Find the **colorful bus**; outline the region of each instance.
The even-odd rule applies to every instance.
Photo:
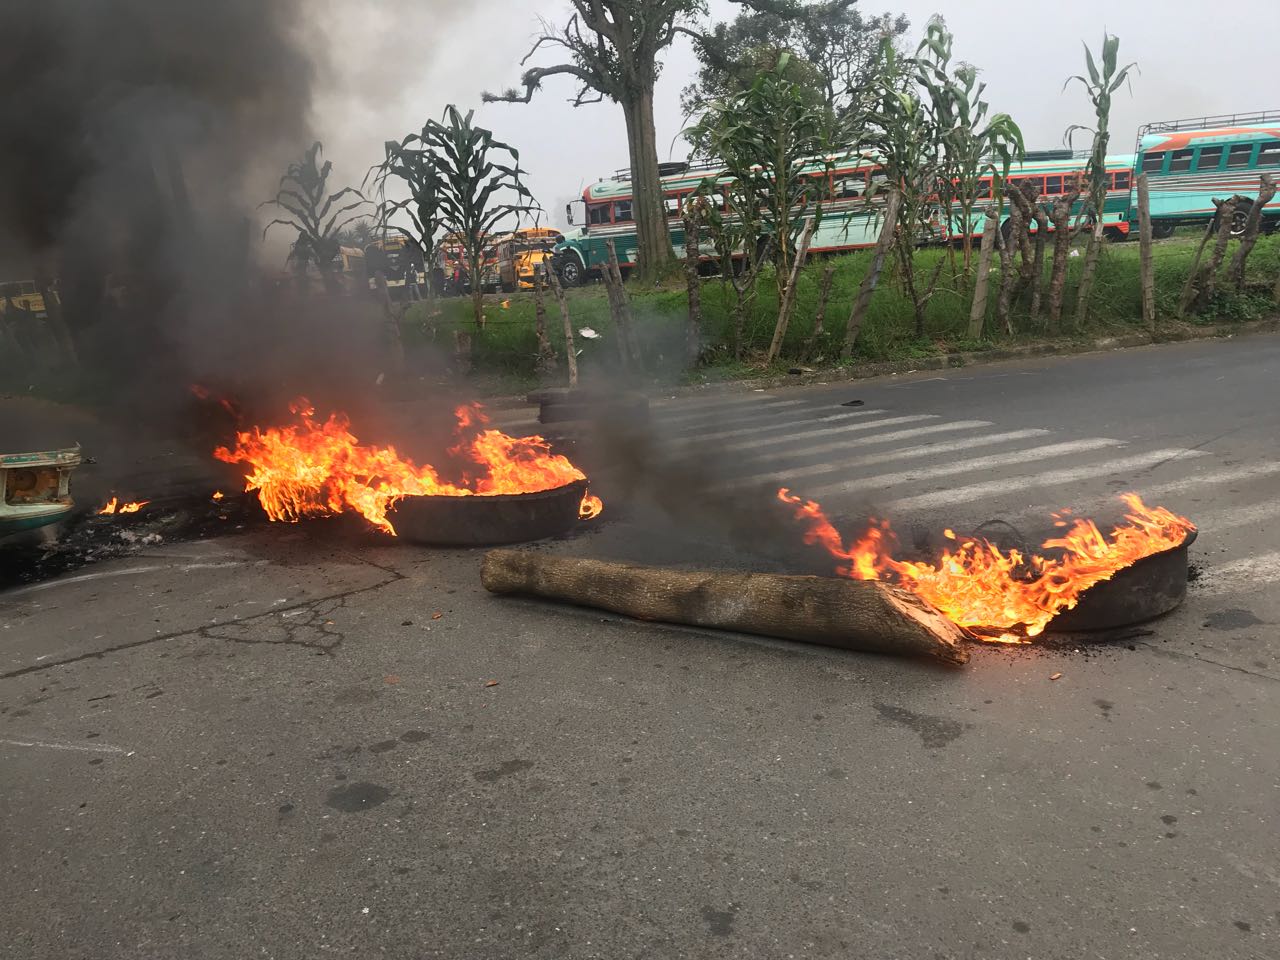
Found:
[[[1144,171],[1148,176],[1153,234],[1165,238],[1181,225],[1212,223],[1217,212],[1212,199],[1224,199],[1233,195],[1255,196],[1262,173],[1270,173],[1280,180],[1280,111],[1207,117],[1144,124],[1139,130],[1134,178]],[[1234,234],[1242,233],[1249,213],[1249,204],[1240,204],[1234,214],[1232,228]],[[1280,226],[1280,206],[1263,212],[1263,227],[1271,231]],[[1135,194],[1129,219],[1137,221]]]
[[[848,154],[810,163],[800,174],[819,180],[823,214],[811,242],[810,254],[821,255],[873,247],[879,234],[884,175],[874,155]],[[584,213],[582,225],[566,234],[555,249],[553,264],[565,285],[576,285],[598,275],[608,260],[607,242],[612,239],[622,269],[634,266],[637,242],[630,177],[622,172],[587,187],[580,202]],[[1070,189],[1075,179],[1084,175],[1086,160],[1061,150],[1033,156],[1010,170],[1011,181],[1035,181],[1040,202],[1048,204]],[[683,257],[683,204],[710,179],[728,184],[713,165],[693,166],[682,164],[663,164],[662,184],[670,237],[677,256]],[[1108,192],[1103,214],[1107,232],[1111,237],[1122,238],[1128,235],[1133,156],[1125,155],[1107,159]],[[934,223],[934,240],[942,242],[963,238],[962,213],[956,208],[949,224]],[[976,205],[969,235],[980,236],[985,227],[982,200]],[[566,210],[570,225],[575,221],[573,203]],[[1083,197],[1072,210],[1080,215],[1085,204]],[[989,179],[985,188],[988,197],[991,189]]]
[[[517,230],[497,237],[487,245],[485,253],[484,282],[486,289],[512,292],[518,289],[532,289],[536,276],[542,273],[553,249],[564,237],[559,230],[541,227],[532,227]]]

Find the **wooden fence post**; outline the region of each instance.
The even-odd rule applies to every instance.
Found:
[[[630,301],[623,282],[615,246],[613,240],[607,240],[606,245],[609,257],[607,269],[612,278],[613,289],[616,300],[616,313],[615,320],[624,352],[623,362],[625,367],[634,366],[638,368],[642,366],[641,354],[634,333]]]
[[[1278,187],[1269,173],[1264,173],[1261,177],[1259,192],[1250,209],[1240,244],[1231,264],[1230,275],[1234,280],[1237,292],[1242,292],[1244,287],[1246,262],[1256,244],[1260,230],[1263,210],[1275,196]]]
[[[1150,211],[1149,180],[1147,172],[1139,176],[1137,185],[1140,241],[1140,269],[1143,317],[1144,324],[1154,337],[1157,331],[1154,279],[1153,257],[1152,253],[1153,233]]]
[[[701,353],[701,324],[700,281],[700,239],[699,232],[701,212],[700,199],[687,196],[683,208],[685,259],[688,306],[688,315],[686,329],[685,359],[690,368],[696,365]]]
[[[548,270],[548,276],[551,287],[558,303],[562,318],[565,343],[569,387],[575,387],[578,382],[578,371],[576,358],[575,341],[568,307],[564,291],[554,270]]]
[[[824,269],[819,286],[819,294],[812,327],[809,336],[806,340],[803,353],[804,360],[809,361],[812,357],[816,345],[824,334],[825,315],[827,308],[836,267],[832,264],[828,264]]]
[[[554,368],[556,359],[554,350],[550,342],[547,331],[544,292],[544,276],[540,273],[535,273],[534,280],[535,328],[537,347],[536,369],[538,373],[547,373]]]
[[[1218,224],[1211,220],[1205,231],[1195,252],[1180,298],[1177,313],[1178,319],[1182,319],[1191,303],[1199,273],[1202,256],[1209,239],[1214,235]],[[1214,200],[1215,205],[1219,202]]]
[[[970,340],[976,340],[981,337],[987,311],[988,291],[990,271],[996,238],[1000,228],[998,210],[995,205],[990,205],[986,210],[973,298],[969,319],[968,335]]]

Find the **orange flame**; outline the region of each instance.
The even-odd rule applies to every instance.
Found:
[[[218,447],[213,456],[226,462],[248,464],[245,491],[257,491],[259,500],[271,520],[294,522],[304,517],[332,515],[351,509],[388,534],[396,533],[386,514],[400,498],[411,496],[479,496],[541,492],[585,479],[585,475],[564,456],[553,454],[542,436],[514,438],[488,426],[488,418],[476,404],[456,408],[458,443],[450,449],[451,465],[462,474],[458,482],[444,480],[432,465],[419,466],[399,456],[394,448],[360,444],[344,414],[333,413],[323,423],[314,418],[314,408],[303,398],[289,406],[298,422],[287,426],[237,431],[235,447]],[[603,506],[598,498],[586,494],[579,513],[584,519],[598,515]]]
[[[1006,553],[985,539],[945,534],[959,545],[944,551],[935,564],[894,560],[896,541],[887,522],[873,521],[865,534],[849,547],[815,502],[802,500],[783,487],[777,497],[794,508],[794,516],[805,524],[804,542],[823,546],[838,562],[836,573],[856,579],[895,580],[981,639],[993,642],[1020,643],[1040,634],[1055,615],[1075,607],[1084,591],[1147,556],[1177,547],[1196,529],[1190,521],[1162,507],[1148,508],[1136,493],[1122,496],[1129,509],[1124,522],[1105,537],[1092,520],[1076,519],[1063,535],[1046,540],[1041,546],[1053,554],[1025,556],[1016,549]]]
[[[124,502],[120,502],[116,496],[112,496],[97,512],[97,515],[113,515],[135,513],[151,501]]]

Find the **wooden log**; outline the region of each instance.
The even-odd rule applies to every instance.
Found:
[[[1149,183],[1148,174],[1142,173],[1138,179],[1137,187],[1140,237],[1140,269],[1144,325],[1155,335],[1157,331],[1153,258],[1152,250],[1153,240],[1153,228],[1150,214]]]
[[[498,594],[523,594],[597,608],[644,620],[736,631],[847,649],[887,654],[931,656],[953,663],[968,662],[963,630],[914,595],[898,587],[879,582],[847,579],[731,572],[694,572],[550,555],[531,551],[501,549],[486,553],[480,576],[485,589]]]

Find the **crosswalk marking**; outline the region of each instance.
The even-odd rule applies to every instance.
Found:
[[[929,420],[936,420],[939,416],[931,414],[914,415],[894,417],[848,425],[815,429],[808,429],[801,427],[790,433],[776,438],[764,438],[726,445],[716,448],[721,451],[749,450],[755,447],[789,442],[800,436],[808,438],[849,433]]]
[[[1274,475],[1280,473],[1280,461],[1269,461],[1257,464],[1209,473],[1193,474],[1174,480],[1152,485],[1135,484],[1133,488],[1149,506],[1166,505],[1160,503],[1160,498],[1187,492],[1202,487],[1219,487],[1232,483],[1252,480]],[[1069,506],[1080,516],[1093,514],[1117,501],[1115,496],[1104,496],[1066,504],[1042,504],[1018,510],[1014,518],[1044,517],[1064,506]],[[1199,522],[1196,515],[1189,518],[1206,529],[1210,528],[1209,521]]]
[[[1182,458],[1205,456],[1204,451],[1181,448],[1157,450],[1124,458],[1067,469],[1047,471],[1041,474],[1008,476],[997,480],[973,484],[896,500],[886,505],[898,511],[935,508],[980,500],[986,497],[1033,487],[1053,486],[1091,478],[1147,468]]]
[[[771,398],[756,398],[752,401],[745,401],[731,406],[704,408],[668,413],[662,409],[652,410],[656,420],[664,424],[678,421],[695,420],[702,418],[726,417],[732,413],[743,412],[759,413],[805,405],[808,401],[796,400],[775,400]]]
[[[887,433],[853,437],[848,439],[788,450],[762,454],[753,458],[752,462],[756,464],[777,460],[791,460],[799,457],[819,454],[825,452],[841,452],[860,447],[917,438],[941,433],[983,428],[992,426],[991,421],[951,421]]]
[[[1199,513],[1189,518],[1201,529],[1215,533],[1232,528],[1263,523],[1265,521],[1280,518],[1280,500],[1273,500],[1247,507],[1211,513]]]
[[[992,446],[1013,441],[1046,436],[1051,432],[1045,429],[1030,428],[1020,430],[971,437],[960,440],[894,449],[881,453],[864,455],[841,461],[829,461],[788,469],[777,470],[736,478],[719,485],[728,488],[749,485],[767,480],[783,481],[832,472],[838,469],[920,458],[932,455],[966,451],[977,447]],[[817,446],[806,452],[810,454],[844,451],[846,444],[836,443]],[[806,455],[804,451],[796,451],[796,456]]]
[[[1280,551],[1273,551],[1244,558],[1210,569],[1204,580],[1197,582],[1193,595],[1222,595],[1255,590],[1259,584],[1280,582]]]
[[[1080,440],[1027,448],[1015,451],[940,464],[925,470],[910,470],[842,481],[807,489],[805,494],[816,498],[852,492],[874,486],[882,488],[981,470],[1000,469],[1012,464],[1039,461],[1123,445],[1123,441],[1107,438],[1089,438]]]
[[[794,430],[802,425],[827,423],[883,414],[888,411],[878,409],[872,409],[830,415],[803,421],[792,421],[732,429],[710,433],[699,433],[693,430],[682,431],[682,439],[717,440],[757,434],[763,431],[775,431],[783,429]]]

